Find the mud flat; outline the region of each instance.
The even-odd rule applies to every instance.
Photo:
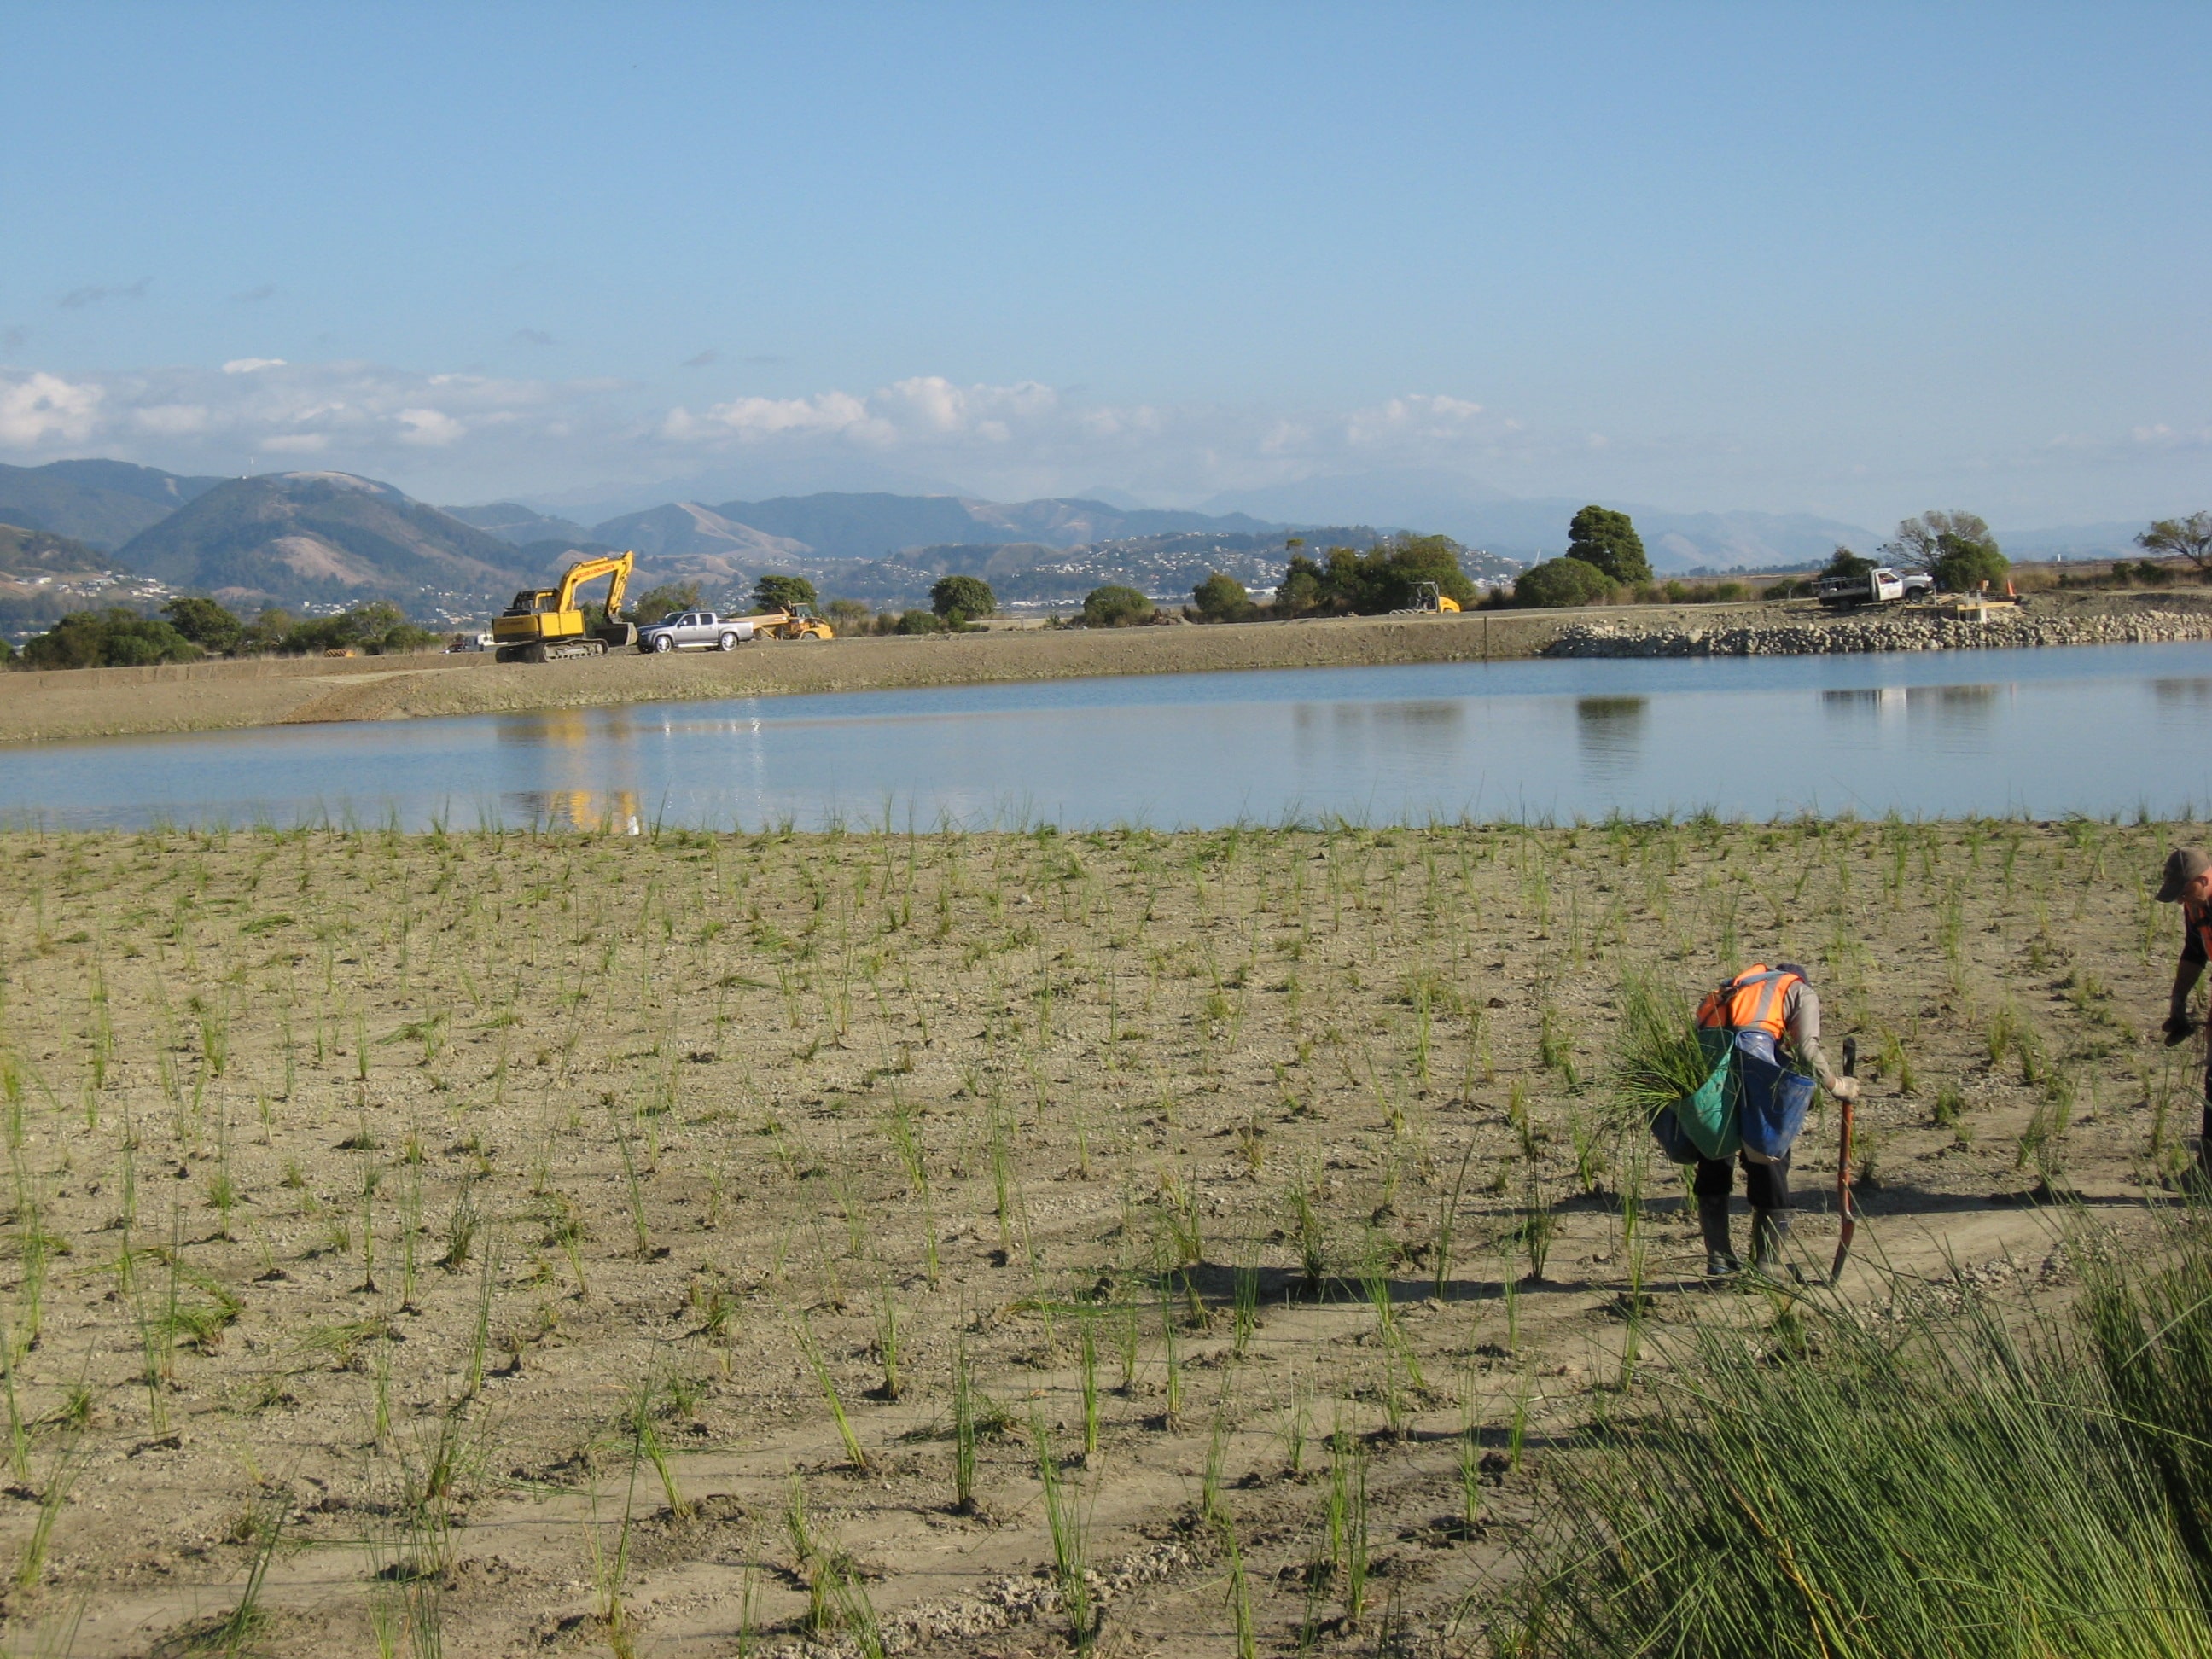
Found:
[[[1648,963],[1687,993],[1743,960],[1800,959],[1865,1054],[1856,1263],[1844,1295],[1876,1313],[1899,1283],[2063,1288],[2061,1225],[2021,1196],[2041,1182],[2081,1195],[2099,1226],[2139,1231],[2185,1152],[2194,1053],[2159,1048],[2173,916],[2144,899],[2166,825],[1807,822],[1762,827],[1680,822],[1583,830],[788,836],[236,833],[0,836],[0,1081],[14,1195],[0,1218],[11,1482],[0,1503],[0,1642],[31,1652],[80,1611],[79,1659],[217,1650],[240,1629],[262,1654],[820,1651],[872,1630],[921,1655],[1058,1650],[1067,1625],[1049,1522],[1079,1512],[1108,1651],[1234,1654],[1240,1607],[1261,1651],[1363,1651],[1385,1620],[1399,1652],[1472,1654],[1586,1427],[1638,1412],[1699,1321],[1778,1322],[1768,1296],[1711,1289],[1680,1176],[1610,1124],[1604,1069],[1624,962]],[[1797,1158],[1800,1261],[1826,1263],[1836,1123],[1817,1115]]]

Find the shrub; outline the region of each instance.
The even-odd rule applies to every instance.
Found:
[[[987,581],[971,575],[952,574],[939,579],[930,589],[931,609],[936,616],[957,623],[994,615],[997,609],[996,597]]]
[[[190,660],[204,653],[166,620],[146,617],[118,606],[100,611],[73,612],[59,619],[50,630],[27,641],[21,653],[26,665],[34,668],[59,669],[146,665]]]
[[[1717,602],[1736,602],[1749,598],[1749,589],[1745,582],[1731,580],[1720,582],[1712,590],[1712,598]]]
[[[1951,592],[1975,592],[1984,580],[1993,586],[2002,586],[2010,565],[1994,542],[1947,538],[1942,550],[1929,568],[1942,588]]]
[[[419,649],[435,642],[440,636],[411,623],[397,605],[386,601],[372,601],[336,616],[315,618],[295,624],[283,636],[277,648],[289,654],[313,654],[335,649],[354,649],[373,656]]]
[[[858,632],[869,622],[872,613],[869,606],[863,602],[849,599],[839,599],[830,601],[825,608],[825,613],[841,632]]]
[[[1602,570],[1580,559],[1564,556],[1541,562],[1523,573],[1516,580],[1513,595],[1517,605],[1549,607],[1594,605],[1610,593],[1613,583]],[[1668,585],[1670,599],[1680,583]]]
[[[237,648],[240,654],[266,653],[281,650],[296,623],[289,613],[279,608],[269,607],[263,610],[252,623],[245,625]]]
[[[1234,578],[1218,571],[1213,572],[1193,589],[1194,610],[1200,618],[1207,622],[1233,622],[1250,619],[1257,610],[1244,586]]]
[[[1117,627],[1150,623],[1156,612],[1152,599],[1132,587],[1109,584],[1091,591],[1084,601],[1084,620],[1090,627]]]
[[[1459,545],[1443,535],[1397,537],[1380,542],[1364,553],[1344,545],[1328,550],[1325,564],[1295,551],[1278,593],[1277,609],[1292,616],[1318,611],[1354,614],[1376,614],[1411,605],[1419,584],[1431,582],[1464,607],[1474,605],[1480,595],[1458,563]]]
[[[945,620],[931,611],[914,609],[902,613],[896,626],[896,633],[908,635],[931,635],[944,631],[945,625]]]
[[[816,590],[810,580],[803,577],[784,574],[772,574],[761,576],[756,582],[752,602],[758,611],[792,611],[803,605],[811,606],[818,603]]]

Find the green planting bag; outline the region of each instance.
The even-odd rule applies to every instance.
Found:
[[[1673,1109],[1682,1133],[1704,1158],[1722,1161],[1733,1158],[1740,1147],[1735,1042],[1724,1030],[1700,1033],[1700,1045],[1713,1067],[1700,1088],[1678,1103]]]

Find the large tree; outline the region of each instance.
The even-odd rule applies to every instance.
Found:
[[[631,604],[628,620],[641,626],[660,621],[666,617],[699,608],[702,599],[696,580],[659,585],[644,592]]]
[[[1570,543],[1565,556],[1593,566],[1619,584],[1635,584],[1650,581],[1653,574],[1644,546],[1628,514],[1592,504],[1578,511],[1570,522]]]
[[[801,605],[813,606],[817,604],[817,592],[811,581],[804,577],[786,574],[769,574],[757,578],[753,592],[753,604],[760,611],[792,611]]]
[[[993,615],[998,608],[995,595],[988,582],[980,578],[965,574],[949,574],[937,580],[929,591],[933,612],[950,622],[957,616],[963,622]]]
[[[1926,569],[1947,592],[1969,592],[1985,582],[1994,585],[2004,580],[2009,567],[1986,522],[1977,514],[1956,509],[1930,511],[1900,522],[1894,539],[1880,549],[1895,562]]]
[[[2202,573],[2212,565],[2212,512],[2198,511],[2184,519],[2156,520],[2136,538],[2136,544],[2148,552],[2185,557]]]
[[[202,596],[183,595],[172,599],[163,607],[164,615],[179,635],[212,653],[230,654],[237,649],[246,626],[240,618],[214,599]]]

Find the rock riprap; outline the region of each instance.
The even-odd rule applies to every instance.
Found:
[[[2153,611],[2112,616],[2056,617],[2023,610],[1993,611],[1986,620],[1963,619],[1912,611],[1814,619],[1784,624],[1758,623],[1711,627],[1652,628],[1605,622],[1571,624],[1541,650],[1544,656],[1593,658],[1819,654],[2181,641],[2212,639],[2212,617]]]

